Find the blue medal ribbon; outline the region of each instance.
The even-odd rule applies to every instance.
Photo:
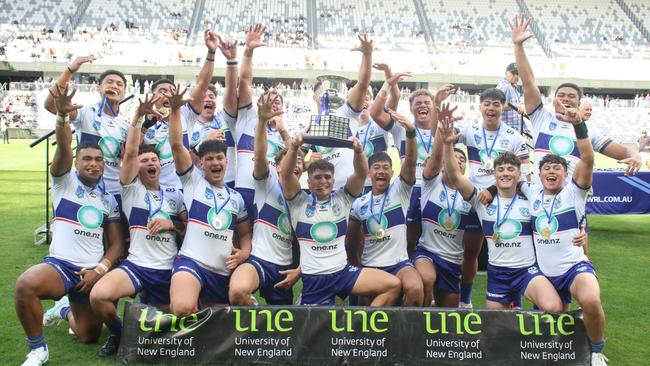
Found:
[[[498,193],[497,195],[497,216],[496,225],[497,229],[505,222],[517,199],[518,195],[515,193],[514,197],[513,197],[508,208],[504,214],[503,218],[500,219],[500,201]]]
[[[432,134],[429,134],[428,142],[426,145],[424,141],[423,135],[418,127],[416,127],[416,130],[418,138],[422,144],[426,151],[428,155],[429,153],[431,148],[432,142]]]
[[[448,216],[451,217],[452,215],[453,210],[455,207],[455,203],[458,196],[459,195],[457,191],[454,192],[454,195],[453,200],[451,206],[449,203],[449,194],[447,188],[447,187],[443,182],[443,189],[444,189],[447,206]]]
[[[485,145],[485,149],[487,156],[486,158],[491,160],[492,159],[491,154],[494,148],[494,146],[498,138],[502,124],[500,124],[498,130],[497,128],[496,134],[489,149],[488,150],[487,142],[487,138],[486,134],[485,129],[486,128],[482,127],[483,139],[483,141]]]
[[[230,201],[231,197],[230,189],[227,185],[223,185],[228,195],[226,199],[221,206],[219,206],[216,199],[216,195],[215,191],[211,188],[210,189],[211,193],[212,193],[215,211],[215,215],[219,215],[221,211],[227,204]]]
[[[147,198],[148,208],[148,221],[153,219],[153,218],[157,213],[161,211],[164,203],[164,193],[162,188],[160,186],[159,190],[160,198],[160,206],[152,212],[152,202],[154,199],[153,194],[152,196],[148,190],[147,189],[147,193],[148,200]]]
[[[550,224],[552,220],[553,216],[553,212],[557,196],[558,196],[561,191],[556,194],[553,199],[552,204],[551,202],[550,212],[545,209],[544,204],[544,191],[542,188],[541,192],[542,198],[542,203],[541,205],[544,211],[547,218],[547,223]]]
[[[330,104],[328,91],[325,91],[323,96],[321,99],[320,112],[317,117],[316,120],[316,124],[320,124],[321,116],[324,116],[329,114]]]
[[[377,222],[377,223],[381,228],[381,219],[383,215],[386,199],[388,195],[391,185],[389,184],[388,188],[386,190],[383,194],[384,194],[381,205],[379,214],[375,214],[373,210],[373,205],[374,200],[373,197],[372,192],[370,192],[370,211],[371,215],[370,218],[371,218]],[[379,217],[379,219],[376,218]]]
[[[366,152],[365,151],[365,148],[368,141],[368,134],[371,126],[370,121],[369,121],[366,126],[367,126],[362,143],[362,151]],[[360,138],[358,130],[355,137]]]

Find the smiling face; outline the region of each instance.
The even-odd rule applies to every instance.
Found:
[[[416,123],[421,125],[425,125],[429,123],[431,114],[434,106],[433,101],[431,97],[427,95],[417,95],[413,100],[411,106],[411,112],[415,118]]]
[[[509,190],[515,187],[519,181],[520,171],[519,167],[508,163],[499,165],[494,168],[495,182],[496,185],[499,190]]]
[[[216,110],[217,106],[217,96],[213,91],[208,89],[205,95],[203,109],[201,113],[201,117],[204,121],[208,121],[212,120]]]
[[[96,184],[102,176],[104,169],[104,158],[101,150],[94,148],[84,148],[77,151],[75,162],[77,173],[83,181],[91,185]]]
[[[172,94],[175,89],[175,85],[167,83],[162,83],[157,85],[153,92],[153,98],[159,98],[155,104],[156,109],[159,109],[163,107],[170,108],[170,104],[166,97],[165,97],[163,93],[168,94]]]
[[[99,91],[100,95],[105,96],[109,102],[118,102],[124,99],[126,85],[125,84],[121,77],[115,74],[110,74],[105,76],[99,86]]]
[[[544,188],[546,192],[551,193],[555,193],[560,191],[564,185],[565,180],[567,179],[568,175],[567,169],[562,164],[549,162],[542,165],[540,169],[540,179]]]
[[[494,99],[486,99],[481,102],[480,106],[480,110],[484,123],[485,127],[498,127],[500,119],[503,109],[503,104],[500,100]]]
[[[591,104],[587,102],[586,102],[581,105],[580,110],[583,121],[585,121],[589,120],[592,114],[592,109],[593,109]]]
[[[159,182],[160,173],[161,169],[160,160],[157,154],[153,152],[144,152],[138,156],[139,162],[139,170],[138,172],[140,180],[147,186],[157,186]]]
[[[334,181],[334,176],[333,171],[321,169],[315,169],[312,173],[308,174],[307,182],[308,184],[309,190],[313,193],[321,200],[325,199],[329,196],[333,189]]]
[[[570,108],[578,108],[580,100],[580,97],[578,91],[571,87],[565,86],[557,89],[555,94],[555,98],[563,105]]]
[[[369,169],[369,178],[370,176],[373,192],[378,194],[385,191],[388,187],[393,174],[392,166],[391,162],[384,160],[373,162]]]
[[[223,185],[223,182],[227,165],[227,158],[225,152],[207,152],[200,158],[201,164],[206,180],[211,184],[217,186]]]

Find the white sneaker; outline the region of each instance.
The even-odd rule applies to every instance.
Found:
[[[473,307],[472,303],[468,303],[460,302],[459,304],[459,308],[468,309],[473,309]]]
[[[259,306],[259,303],[257,299],[254,295],[251,294],[250,296],[252,303],[253,306]]]
[[[49,309],[44,313],[43,320],[43,326],[51,326],[60,324],[64,319],[61,317],[60,312],[63,307],[69,307],[70,305],[69,301],[68,296],[64,296],[54,304],[54,306]]]
[[[49,353],[47,347],[41,347],[32,350],[27,354],[26,359],[21,366],[39,366],[44,364],[48,361],[49,357]]]
[[[603,353],[599,352],[600,353],[592,352],[591,363],[592,366],[607,366],[608,360],[608,359]]]

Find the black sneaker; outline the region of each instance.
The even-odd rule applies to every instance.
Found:
[[[117,352],[119,345],[120,341],[120,337],[116,335],[110,335],[107,339],[103,346],[99,349],[97,353],[99,357],[108,357],[113,355]]]

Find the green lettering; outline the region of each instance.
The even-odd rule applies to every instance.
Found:
[[[350,311],[346,311],[348,314],[348,332],[353,332],[354,330],[352,327],[352,315],[355,314],[361,315],[362,323],[362,332],[369,332],[368,325],[368,319],[366,311],[360,310],[358,310],[353,313]]]
[[[244,332],[248,331],[248,327],[246,327],[242,326],[241,321],[241,310],[239,309],[233,309],[233,311],[235,314],[235,329],[239,332]]]
[[[288,310],[284,310],[284,309],[278,311],[275,316],[275,328],[280,332],[287,332],[293,330],[292,326],[290,326],[286,328],[282,326],[282,322],[286,322],[291,323],[293,322],[293,313]]]
[[[558,329],[559,333],[565,336],[571,335],[575,333],[575,331],[571,330],[565,330],[564,326],[574,326],[575,324],[575,319],[572,315],[568,314],[564,313],[566,314],[562,314],[558,317],[557,324]],[[566,322],[564,322],[564,317],[568,318]]]
[[[370,323],[372,331],[376,333],[380,333],[385,332],[389,329],[387,328],[389,327],[381,328],[377,325],[380,323],[388,323],[388,314],[383,311],[374,311],[371,315],[370,319]]]
[[[189,322],[188,326],[197,322],[198,320],[198,315],[195,313],[189,316],[183,317],[180,320],[180,329],[185,330],[187,330],[187,326],[185,325],[185,321],[188,320]],[[176,318],[175,315],[174,318]],[[174,322],[176,321],[175,319]]]
[[[543,314],[541,317],[541,319],[547,319],[550,325],[549,328],[551,336],[552,335],[557,335],[556,328],[555,330],[555,325],[556,321],[553,315],[549,314]]]
[[[151,327],[147,327],[146,324],[147,317],[149,308],[145,308],[141,310],[141,313],[139,321],[140,323],[140,327],[141,331],[146,332],[151,331],[154,329]]]
[[[520,333],[523,335],[528,336],[533,334],[533,332],[526,329],[525,324],[524,314],[516,314],[517,319],[518,317]]]
[[[331,315],[331,329],[336,332],[341,332],[345,330],[345,328],[342,328],[338,327],[337,322],[337,311],[335,310],[329,310],[329,311]]]
[[[425,316],[425,325],[427,333],[431,334],[435,334],[439,332],[439,330],[437,329],[432,329],[431,324],[431,312],[423,312]]]
[[[466,333],[474,335],[482,333],[481,332],[480,325],[482,324],[482,320],[479,314],[477,313],[470,313],[465,316],[464,326],[465,330]],[[478,325],[479,327],[477,330],[473,330],[470,326],[472,325]]]

